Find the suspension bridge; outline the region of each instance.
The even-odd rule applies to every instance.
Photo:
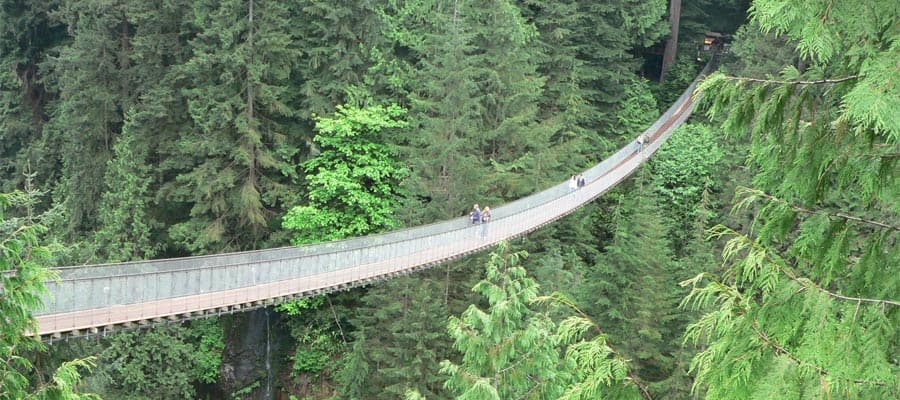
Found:
[[[650,127],[641,134],[651,139],[642,145],[635,140],[584,173],[586,186],[571,192],[566,182],[493,209],[491,222],[476,227],[465,217],[380,234],[310,245],[202,256],[134,262],[55,268],[60,280],[46,283],[45,308],[34,311],[38,324],[38,334],[43,340],[50,341],[66,336],[104,334],[117,329],[147,326],[246,310],[363,285],[424,269],[486,249],[502,241],[524,235],[571,213],[609,190],[637,170],[692,113],[694,106],[692,94],[699,80],[711,67],[711,62],[674,104]]]

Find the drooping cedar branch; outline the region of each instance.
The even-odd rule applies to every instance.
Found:
[[[838,379],[857,384],[861,384],[879,386],[887,386],[887,383],[882,381],[875,381],[838,377],[831,374],[824,368],[812,363],[803,361],[786,348],[779,343],[776,339],[772,338],[759,328],[758,323],[754,320],[751,322],[752,328],[757,335],[763,342],[765,344],[773,348],[777,354],[783,354],[796,364],[808,366],[814,369],[822,376],[831,376]]]
[[[839,83],[859,78],[864,75],[858,74],[845,77],[829,79],[813,80],[801,80],[793,81],[777,80],[753,78],[745,77],[725,76],[725,79],[735,81],[759,83],[786,85],[805,85],[828,84]]]
[[[554,295],[536,299],[538,301],[552,300],[562,304],[570,308],[577,314],[590,323],[599,336],[605,336],[605,334],[601,327],[595,323],[590,317],[573,302],[564,296],[557,293],[552,294]],[[627,376],[639,389],[643,397],[649,400],[653,399],[646,387],[642,382],[631,370],[627,370]],[[606,339],[605,343],[614,356],[624,361],[626,359],[610,344],[608,339]]]
[[[769,249],[752,240],[747,236],[724,226],[720,225],[715,228],[719,231],[713,235],[716,237],[727,236],[734,236],[733,240],[738,240],[742,241],[746,248],[751,248],[763,256],[770,263],[775,266],[792,280],[799,284],[803,288],[816,290],[827,295],[838,299],[862,303],[872,303],[884,305],[900,306],[900,302],[892,300],[876,299],[847,296],[832,292],[818,285],[810,279],[800,276],[794,271],[781,259],[777,259],[770,254]]]
[[[846,214],[812,210],[791,204],[784,200],[768,194],[764,192],[747,188],[748,191],[761,198],[787,205],[792,209],[799,212],[812,215],[823,215],[835,218],[839,218],[843,219],[872,225],[893,230],[900,231],[900,226],[895,226],[880,222],[853,216]]]

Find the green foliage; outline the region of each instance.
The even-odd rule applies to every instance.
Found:
[[[735,35],[732,47],[733,56],[726,56],[723,61],[723,65],[721,69],[735,75],[758,78],[776,77],[785,65],[798,64],[798,56],[794,50],[795,43],[791,43],[784,35],[776,35],[770,31],[767,35],[760,30],[757,22],[751,21],[739,28]]]
[[[672,220],[672,227],[691,227],[699,215],[697,205],[701,203],[704,192],[717,189],[712,180],[722,166],[723,150],[718,147],[717,140],[721,135],[712,127],[701,124],[687,124],[679,127],[653,159],[650,164],[654,174],[654,190],[667,205],[665,212],[667,217]],[[696,232],[692,229],[673,229],[672,236],[675,243],[674,248],[683,248],[693,237]]]
[[[198,381],[204,383],[214,383],[219,378],[219,368],[222,362],[222,353],[225,346],[224,335],[224,331],[215,318],[192,321],[189,328],[193,343],[199,341],[196,351],[197,366],[196,371]]]
[[[295,337],[296,343],[296,350],[291,358],[293,363],[293,374],[305,373],[318,374],[328,367],[333,356],[342,349],[336,332],[322,329],[315,329],[309,333],[301,337]]]
[[[261,385],[260,381],[257,380],[246,386],[235,391],[231,394],[231,398],[235,400],[240,400],[244,399],[244,396],[253,393],[254,390],[259,388]]]
[[[103,363],[102,369],[111,379],[110,393],[117,398],[137,399],[164,398],[174,398],[191,399],[196,395],[195,382],[211,383],[217,380],[221,356],[224,346],[224,333],[217,320],[195,322],[189,327],[174,325],[162,325],[151,330],[143,330],[116,334],[109,339],[109,345],[100,356]]]
[[[351,351],[345,354],[341,368],[336,377],[339,384],[338,391],[345,399],[394,399],[403,397],[407,390],[413,389],[430,398],[441,398],[444,394],[441,389],[444,380],[435,361],[450,356],[450,347],[444,330],[449,307],[447,293],[453,283],[444,280],[446,275],[427,272],[422,275],[395,279],[368,289],[354,309],[355,318],[350,321],[356,329],[352,335],[354,341]]]
[[[294,148],[288,138],[292,128],[285,121],[296,113],[289,105],[294,95],[290,81],[300,53],[292,38],[291,9],[284,2],[234,1],[194,1],[190,15],[199,32],[190,42],[191,58],[178,69],[190,82],[182,88],[193,125],[177,141],[176,154],[188,164],[186,171],[167,184],[171,200],[190,203],[190,218],[170,228],[169,234],[183,247],[193,253],[217,250],[246,248],[263,238],[269,227],[270,210],[291,195],[285,181],[296,175],[289,156]]]
[[[57,165],[49,161],[58,158],[60,150],[46,139],[43,130],[45,119],[42,112],[53,99],[48,80],[44,79],[44,71],[40,65],[54,48],[66,39],[66,28],[49,14],[59,6],[60,1],[9,0],[0,9],[0,26],[5,27],[0,34],[0,191],[10,191],[24,183],[26,173],[38,175],[37,186],[48,191]]]
[[[365,359],[365,350],[364,346],[368,343],[363,335],[358,335],[353,343],[351,350],[343,356],[344,360],[342,367],[336,374],[335,379],[343,398],[355,400],[362,399],[367,390],[371,390],[373,385],[367,379],[372,371],[370,365],[369,361]]]
[[[617,123],[615,131],[618,135],[632,137],[648,128],[655,120],[658,108],[656,100],[653,96],[647,81],[641,79],[637,79],[625,88],[625,99],[619,107],[619,111],[616,113]],[[669,147],[668,143],[664,148],[664,149]]]
[[[666,0],[444,2],[422,1],[336,2],[332,1],[6,0],[0,10],[0,180],[10,189],[23,181],[22,172],[34,172],[40,186],[53,190],[54,198],[34,207],[65,205],[67,224],[54,235],[84,241],[95,257],[112,261],[257,248],[272,244],[305,243],[383,231],[396,226],[456,216],[474,202],[497,202],[527,194],[587,164],[612,148],[612,138],[642,128],[653,114],[647,86],[633,77],[641,66],[636,54],[665,35]],[[446,397],[435,360],[452,357],[451,344],[443,334],[447,316],[471,302],[469,289],[478,274],[456,265],[421,278],[393,282],[325,307],[321,299],[283,307],[299,346],[292,352],[304,371],[318,370],[325,386],[333,375],[340,395],[352,398],[399,398],[410,388],[429,398]],[[216,329],[193,326],[189,331],[134,341],[135,355],[169,354],[177,364],[171,381],[160,383],[160,395],[144,392],[164,378],[140,374],[167,374],[158,362],[131,362],[123,346],[98,367],[119,382],[139,382],[140,391],[114,386],[115,396],[184,397],[182,388],[215,380],[222,342]],[[607,239],[606,216],[601,210],[528,244],[545,253],[529,259],[536,275],[554,289],[568,289],[587,265],[595,265],[599,250],[587,238]],[[379,116],[372,104],[394,104],[411,110],[403,119],[385,106]],[[335,122],[313,139],[312,123]],[[366,130],[382,122],[396,125],[378,131]],[[295,227],[280,230],[277,222],[292,220]],[[356,340],[345,346],[335,331]],[[300,204],[283,220],[287,207]],[[364,302],[356,313],[346,309]],[[339,350],[349,350],[341,364]]]
[[[158,245],[152,244],[150,234],[158,225],[147,212],[150,185],[149,168],[146,164],[146,156],[134,150],[136,139],[128,130],[134,113],[127,115],[122,138],[114,145],[115,157],[107,164],[107,173],[105,179],[107,189],[102,195],[99,220],[101,225],[95,236],[93,243],[96,247],[102,260],[109,262],[131,261],[152,258],[158,250]]]
[[[18,192],[0,193],[0,284],[0,314],[4,320],[0,327],[0,399],[63,399],[67,400],[98,399],[95,395],[77,393],[76,387],[81,380],[82,371],[90,371],[95,365],[93,358],[69,361],[60,366],[52,376],[51,381],[34,388],[28,378],[34,370],[34,365],[26,356],[29,352],[45,350],[38,338],[28,333],[37,331],[37,323],[31,311],[43,306],[42,296],[46,293],[44,283],[57,277],[52,271],[41,266],[51,257],[50,250],[41,244],[41,238],[46,229],[34,219],[40,217],[27,214],[25,218],[6,218],[8,208],[22,206],[33,207],[35,192]]]
[[[302,298],[292,301],[279,304],[275,306],[276,311],[292,316],[299,316],[309,311],[317,309],[324,303],[325,299],[324,294],[319,296]]]
[[[382,100],[397,102],[399,97],[378,93],[386,86],[407,85],[401,73],[397,83],[395,54],[387,49],[383,15],[384,9],[390,6],[390,2],[340,2],[317,0],[294,1],[294,19],[302,22],[293,27],[296,46],[301,52],[296,73],[302,83],[297,88],[303,95],[296,109],[304,119],[314,119],[318,115],[327,115],[336,112],[336,105],[345,104],[357,107],[364,107]]]
[[[64,233],[78,236],[92,227],[97,222],[99,204],[103,190],[107,163],[113,158],[112,146],[123,125],[122,111],[127,109],[137,100],[128,79],[130,48],[124,45],[129,34],[125,12],[126,1],[111,2],[92,0],[88,1],[63,1],[58,9],[51,13],[56,19],[66,25],[72,41],[60,48],[44,62],[43,66],[54,91],[60,97],[52,106],[53,118],[48,121],[45,134],[60,150],[62,180],[56,194],[64,204],[68,219]]]
[[[677,55],[675,63],[666,75],[666,80],[660,85],[654,87],[654,94],[660,107],[664,109],[669,105],[675,102],[678,98],[696,77],[700,70],[700,66],[693,55],[682,52]]]
[[[303,167],[308,174],[305,178],[308,189],[309,205],[293,207],[283,219],[283,227],[295,231],[292,243],[299,244],[337,239],[379,232],[400,225],[392,215],[400,203],[400,183],[408,173],[407,169],[397,161],[390,148],[380,141],[405,127],[406,123],[400,119],[406,111],[395,105],[386,107],[374,106],[362,109],[339,106],[334,117],[318,119],[316,127],[319,133],[314,140],[320,147],[318,155],[304,163]]]
[[[315,314],[323,312],[319,309],[327,298],[323,295],[314,297],[300,299],[280,304],[275,307],[277,311],[291,317],[289,324],[292,326],[291,332],[296,344],[295,352],[292,357],[293,365],[293,375],[304,373],[318,374],[326,368],[334,356],[344,347],[340,345],[338,335],[330,321],[323,323],[315,318]]]
[[[613,349],[608,339],[608,335],[564,294],[556,292],[549,296],[536,298],[536,302],[562,307],[577,315],[565,317],[558,325],[556,334],[562,344],[567,344],[565,359],[574,372],[574,379],[560,398],[565,400],[610,399],[623,399],[640,398],[639,389],[646,396],[646,390],[640,381],[629,370],[629,361]]]
[[[668,34],[668,25],[666,21],[668,1],[662,0],[647,1],[631,0],[615,0],[617,1],[580,3],[579,6],[585,17],[577,27],[576,37],[579,59],[584,60],[585,66],[580,77],[586,83],[581,87],[588,92],[585,98],[593,107],[588,113],[591,123],[587,128],[604,133],[615,120],[616,105],[625,100],[625,89],[631,79],[622,79],[631,75],[640,67],[640,63],[628,50],[637,47],[650,47]]]
[[[541,399],[557,399],[563,392],[570,373],[561,359],[558,348],[559,340],[553,333],[555,325],[546,314],[537,313],[528,307],[538,294],[536,281],[526,276],[525,270],[519,264],[519,259],[528,256],[524,252],[512,253],[504,243],[498,252],[492,253],[490,262],[486,265],[486,277],[472,289],[486,298],[489,306],[486,311],[473,304],[459,317],[451,317],[447,326],[456,348],[463,354],[462,361],[458,364],[448,360],[441,362],[442,372],[449,376],[445,386],[461,399],[503,399],[518,398]]]
[[[687,330],[686,339],[703,345],[691,366],[697,375],[695,389],[705,392],[708,398],[892,398],[900,391],[900,366],[896,361],[900,308],[892,297],[900,291],[900,279],[894,270],[900,257],[896,243],[900,185],[896,171],[900,129],[895,112],[900,96],[900,72],[896,68],[900,35],[895,22],[900,15],[896,2],[872,1],[863,4],[757,0],[750,11],[762,31],[786,36],[809,63],[808,67],[784,66],[778,79],[747,79],[715,74],[700,85],[710,116],[722,117],[725,130],[731,135],[750,135],[751,149],[747,164],[755,173],[752,187],[738,191],[733,212],[752,214],[753,222],[744,232],[718,226],[710,233],[728,240],[723,251],[724,267],[720,274],[702,274],[684,283],[694,288],[684,303],[706,313]]]
[[[630,367],[635,379],[647,386],[653,398],[663,394],[671,398],[687,398],[685,381],[671,381],[677,374],[680,337],[687,317],[677,311],[678,300],[684,293],[675,285],[682,277],[675,261],[669,231],[656,187],[646,182],[643,171],[637,179],[637,184],[623,200],[614,220],[613,236],[594,265],[584,271],[584,285],[576,292],[586,312],[598,325],[603,327],[611,342],[616,343],[621,356],[631,360]]]

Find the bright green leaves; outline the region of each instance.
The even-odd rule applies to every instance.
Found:
[[[396,105],[388,106],[374,106],[361,109],[349,107],[339,107],[334,117],[319,118],[316,127],[319,133],[314,140],[320,147],[318,155],[304,163],[303,167],[307,172],[306,180],[308,191],[309,204],[292,208],[283,219],[283,227],[295,231],[293,243],[298,244],[337,239],[374,233],[398,226],[399,222],[393,216],[393,212],[400,206],[401,196],[400,183],[408,174],[408,170],[398,162],[389,146],[382,144],[384,139],[398,132],[407,125],[401,118],[406,112]]]
[[[462,362],[443,361],[441,371],[450,376],[445,385],[459,399],[555,399],[577,400],[600,399],[632,399],[641,397],[640,391],[647,393],[641,382],[629,372],[629,362],[624,355],[616,352],[608,342],[608,336],[571,300],[561,293],[539,298],[537,284],[519,264],[527,252],[511,252],[504,242],[487,263],[485,278],[472,288],[487,299],[488,309],[472,305],[458,317],[451,317],[448,328],[457,350],[463,353]],[[549,316],[558,309],[576,313],[555,324]],[[534,306],[546,306],[545,311],[537,311]]]

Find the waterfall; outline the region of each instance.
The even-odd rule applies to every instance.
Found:
[[[272,382],[271,359],[271,339],[270,324],[269,309],[265,307],[266,333],[266,346],[265,361],[266,381],[266,385],[263,400],[272,400]]]

